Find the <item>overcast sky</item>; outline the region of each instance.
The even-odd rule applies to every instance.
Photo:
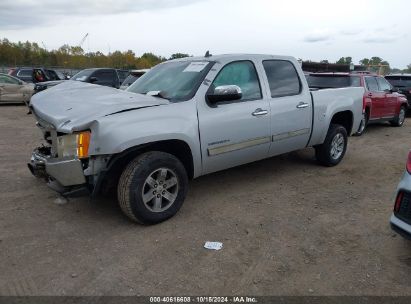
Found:
[[[82,47],[87,51],[101,51],[105,53],[116,50],[126,51],[131,48],[138,56],[145,52],[150,52],[167,57],[172,53],[181,52],[196,55],[203,55],[208,49],[212,54],[231,53],[261,53],[283,55],[290,55],[307,60],[316,61],[326,59],[333,62],[344,56],[352,56],[356,62],[365,57],[379,56],[390,62],[392,67],[404,68],[411,63],[411,20],[409,16],[411,9],[411,1],[403,0],[347,0],[343,1],[323,0],[310,0],[306,1],[288,0],[279,1],[271,0],[93,0],[0,0],[0,38],[7,38],[12,41],[33,41],[45,44],[48,49],[55,49],[64,44],[77,45],[85,34],[90,33]]]

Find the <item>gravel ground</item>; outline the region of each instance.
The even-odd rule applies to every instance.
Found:
[[[410,118],[401,129],[384,124],[370,126],[363,137],[350,137],[347,155],[339,166],[332,168],[317,166],[312,148],[205,176],[191,182],[187,199],[177,216],[159,225],[147,227],[131,223],[122,213],[114,199],[102,198],[92,202],[87,198],[70,199],[67,204],[57,204],[57,195],[42,182],[31,176],[26,165],[32,150],[39,144],[41,136],[31,115],[26,115],[27,109],[19,106],[1,106],[0,111],[0,193],[0,295],[236,295],[240,294],[261,295],[411,295],[409,276],[411,269],[411,244],[390,230],[389,219],[393,204],[394,190],[404,169],[407,153],[410,148],[411,124]],[[219,252],[203,249],[204,241],[221,241],[225,245]]]

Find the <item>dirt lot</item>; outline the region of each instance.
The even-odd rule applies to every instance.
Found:
[[[233,295],[237,294],[264,295],[411,295],[410,273],[411,269],[411,244],[390,231],[389,218],[393,203],[394,190],[403,171],[407,154],[410,148],[411,118],[399,129],[384,124],[371,126],[363,137],[350,138],[348,152],[342,163],[333,169],[317,166],[311,149],[274,158],[203,177],[191,182],[188,198],[177,216],[159,225],[147,227],[134,224],[125,218],[115,201],[105,198],[92,203],[86,198],[72,199],[65,205],[56,204],[57,195],[29,173],[26,164],[32,150],[40,141],[40,131],[35,127],[33,117],[26,114],[26,108],[17,106],[2,106],[0,110],[0,190],[1,194],[0,217],[0,295]],[[206,240],[224,242],[222,251],[210,251],[202,248]]]

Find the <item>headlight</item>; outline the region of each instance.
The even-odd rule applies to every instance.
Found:
[[[88,153],[90,140],[90,134],[89,130],[84,132],[76,133],[67,135],[59,136],[57,139],[57,151],[59,157],[71,157],[84,158],[88,157]]]

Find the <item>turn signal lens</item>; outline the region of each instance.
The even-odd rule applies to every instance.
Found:
[[[88,157],[89,146],[90,142],[90,133],[89,131],[85,131],[77,134],[77,154],[78,158],[84,158]]]

